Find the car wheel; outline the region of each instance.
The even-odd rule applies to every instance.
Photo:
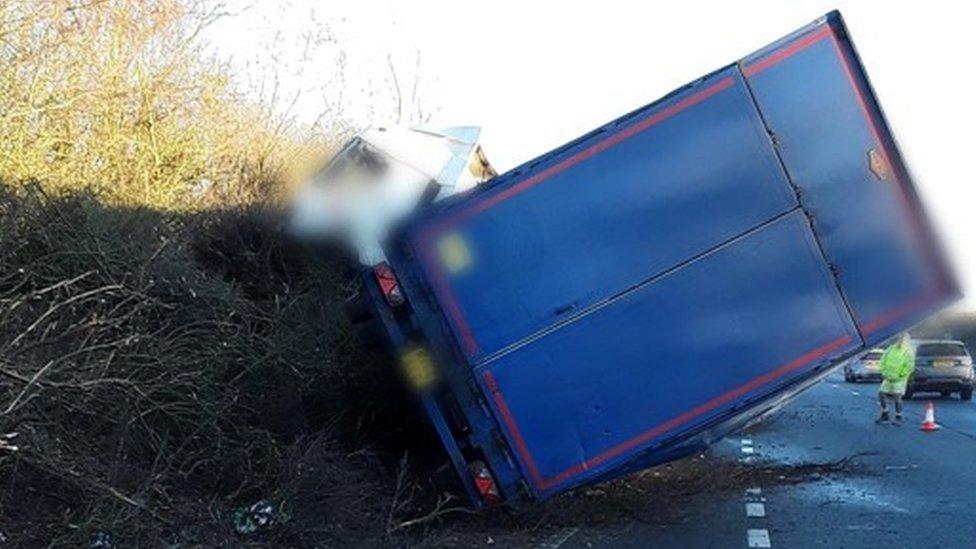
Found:
[[[952,391],[948,391],[945,390],[941,391],[940,390],[940,395],[944,398],[950,398],[952,394]]]
[[[845,372],[845,381],[850,383],[853,382],[854,382],[854,378],[851,372]]]
[[[965,401],[968,401],[972,400],[973,393],[973,389],[971,386],[960,391],[960,398]]]
[[[911,400],[913,396],[913,394],[912,390],[908,389],[907,388],[903,396],[903,400]]]

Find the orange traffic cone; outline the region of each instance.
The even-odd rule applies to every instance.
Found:
[[[930,400],[926,405],[926,410],[924,419],[921,425],[921,430],[927,432],[936,431],[940,429],[940,426],[936,423],[934,415],[934,405]]]

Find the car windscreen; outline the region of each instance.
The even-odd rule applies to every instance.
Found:
[[[968,356],[964,345],[957,343],[931,343],[919,345],[916,351],[916,357],[922,357]]]
[[[350,141],[312,178],[318,185],[327,186],[358,185],[367,184],[377,181],[386,171],[388,167],[386,159],[380,154],[372,149],[357,136]]]

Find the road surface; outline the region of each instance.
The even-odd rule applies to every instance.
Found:
[[[930,547],[935,548],[976,547],[976,403],[924,394],[906,404],[906,418],[903,426],[877,425],[876,385],[845,383],[838,370],[771,419],[736,437],[721,441],[699,460],[649,472],[621,483],[594,488],[543,509],[486,519],[466,519],[429,539],[434,546],[522,546],[548,548],[655,547],[780,547],[791,548]],[[935,405],[940,431],[926,434],[919,429],[928,396]],[[681,474],[702,477],[700,484],[684,492]],[[668,475],[679,475],[668,483]]]

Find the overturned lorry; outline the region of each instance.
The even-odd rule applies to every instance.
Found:
[[[403,186],[403,173],[411,173],[410,197],[390,215],[348,238],[359,244],[368,314],[402,358],[402,365],[474,504],[536,500],[688,455],[778,408],[852,356],[880,344],[956,299],[959,293],[921,207],[912,182],[839,14],[834,12],[764,48],[511,171],[495,176],[480,150],[474,128],[422,133],[427,167],[374,139],[359,137],[333,163],[304,204],[340,201],[330,187],[348,167]]]

